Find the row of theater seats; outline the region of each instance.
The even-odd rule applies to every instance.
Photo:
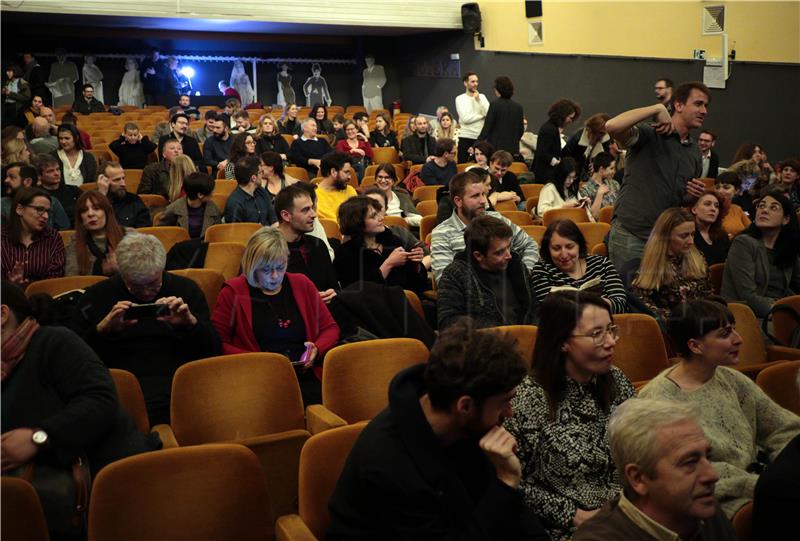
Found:
[[[170,424],[150,428],[139,383],[130,372],[111,370],[121,402],[142,432],[157,431],[165,444],[165,450],[124,459],[106,467],[94,481],[89,512],[89,541],[105,539],[271,539],[323,539],[329,521],[327,503],[350,448],[366,422],[387,405],[387,386],[398,370],[427,361],[428,349],[417,340],[398,338],[339,345],[328,353],[322,374],[323,403],[303,409],[299,386],[289,360],[277,354],[255,353],[215,357],[187,363],[176,372],[173,382]],[[785,353],[800,357],[797,350],[764,346],[753,315],[745,305],[730,305],[744,340],[739,369],[750,375],[778,404],[800,414],[800,400],[793,385],[800,367],[800,360],[774,362]],[[621,333],[614,361],[638,387],[669,365],[658,324],[646,315],[626,314],[614,316]],[[44,539],[40,523],[37,535],[36,494],[23,481],[3,479],[4,539]],[[509,326],[480,331],[510,333],[517,338],[521,354],[532,364],[537,328],[533,326]],[[734,521],[741,533],[748,530],[747,507]],[[14,516],[33,517],[30,521],[10,520]],[[34,511],[18,509],[27,503]]]

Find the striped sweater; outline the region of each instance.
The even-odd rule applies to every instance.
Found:
[[[586,260],[586,273],[579,279],[575,279],[566,274],[555,266],[542,260],[538,261],[531,273],[531,282],[537,300],[540,304],[554,286],[570,286],[578,288],[583,284],[597,277],[601,279],[603,290],[603,296],[611,302],[613,314],[626,312],[627,303],[626,294],[621,278],[607,258],[595,255],[587,255]]]

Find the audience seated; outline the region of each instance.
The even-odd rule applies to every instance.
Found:
[[[388,216],[399,216],[405,219],[409,226],[418,228],[422,218],[418,213],[409,193],[399,185],[399,182],[396,176],[396,170],[392,164],[379,164],[375,172],[375,186],[385,195],[386,201],[385,214]]]
[[[568,156],[574,159],[577,165],[578,179],[582,181],[592,176],[592,167],[595,158],[602,153],[608,153],[612,140],[606,130],[605,125],[610,117],[605,113],[596,113],[587,119],[583,128],[579,129],[570,137],[562,151],[564,156]],[[597,168],[593,167],[593,171],[597,173]],[[608,167],[607,163],[604,167]]]
[[[261,184],[267,191],[272,199],[284,188],[300,181],[284,172],[284,161],[279,153],[272,151],[267,151],[260,154],[261,165],[260,172],[260,180]]]
[[[17,138],[11,138],[9,139],[4,139],[2,146],[2,165],[4,166],[14,162],[30,163],[31,159],[31,153],[25,140]]]
[[[682,208],[672,208],[664,211],[654,225],[638,270],[632,283],[634,292],[654,316],[665,322],[669,317],[673,308],[682,302],[708,297],[712,292],[708,277],[708,267],[702,255],[694,245],[695,228],[694,217],[690,212]]]
[[[459,128],[457,123],[453,118],[451,114],[445,110],[441,114],[437,115],[438,121],[433,132],[434,137],[438,140],[441,139],[450,139],[454,141],[457,146],[458,142],[458,138]],[[453,159],[457,159],[457,150]]]
[[[245,131],[232,136],[232,142],[226,162],[224,173],[226,179],[231,180],[235,178],[234,168],[236,163],[241,159],[245,157],[259,157],[256,153],[256,138],[254,134]]]
[[[261,185],[259,178],[260,160],[254,156],[245,156],[235,163],[235,174],[237,186],[229,196],[224,209],[224,223],[245,222],[251,222],[263,225],[275,225],[277,220],[270,196]],[[250,137],[246,133],[244,137]]]
[[[179,141],[175,139],[169,139],[165,141],[161,150],[162,158],[159,162],[147,165],[143,170],[141,180],[137,190],[137,194],[153,194],[160,195],[170,200],[169,195],[171,191],[173,172],[173,164],[178,156],[183,155],[183,148]]]
[[[84,275],[93,275],[110,276],[118,271],[115,249],[126,232],[116,219],[109,199],[98,191],[83,192],[76,203],[75,232],[65,250],[65,276]]]
[[[156,434],[145,435],[138,431],[131,418],[119,404],[111,376],[95,353],[72,331],[62,327],[40,325],[31,305],[21,289],[4,280],[2,284],[2,408],[3,412],[2,435],[3,476],[30,478],[29,467],[34,469],[32,484],[39,492],[51,539],[80,539],[80,529],[71,519],[76,515],[75,502],[81,499],[76,493],[75,468],[86,482],[104,466],[124,457],[161,448],[161,443]],[[13,520],[27,521],[31,517],[19,516]]]
[[[185,362],[216,355],[220,352],[219,338],[211,324],[208,305],[201,289],[190,279],[165,272],[166,254],[162,243],[154,236],[132,232],[125,235],[115,249],[119,273],[88,288],[76,306],[74,327],[109,368],[120,368],[132,372],[141,384],[151,425],[169,422],[171,384],[174,371]],[[164,306],[162,315],[157,315],[155,311],[139,312],[136,305],[153,303]]]
[[[375,128],[370,134],[369,141],[372,147],[376,148],[383,147],[392,147],[399,148],[395,132],[391,129],[392,123],[390,118],[384,113],[378,113],[375,118]]]
[[[294,364],[305,405],[321,403],[321,382],[312,369],[315,363],[320,364],[324,355],[339,340],[339,327],[331,316],[313,282],[302,274],[286,273],[289,251],[284,235],[276,228],[265,227],[257,231],[249,240],[242,259],[242,275],[225,282],[213,313],[213,323],[221,338],[224,354],[265,351],[283,354]]]
[[[30,142],[31,151],[35,154],[51,153],[59,148],[57,137],[50,133],[48,121],[42,117],[37,117],[32,120],[31,127],[33,133]]]
[[[499,218],[512,228],[512,237],[511,250],[517,253],[528,270],[532,269],[538,259],[538,248],[535,241],[524,231],[497,212],[486,211],[487,200],[486,195],[487,188],[482,178],[471,172],[464,172],[456,175],[450,182],[450,197],[455,207],[451,216],[436,226],[432,233],[431,247],[432,257],[432,269],[435,279],[439,280],[443,271],[453,260],[455,254],[464,250],[464,230],[475,217],[486,214]]]
[[[776,404],[747,376],[731,367],[738,363],[742,339],[736,330],[733,316],[724,304],[706,300],[695,300],[676,307],[669,322],[669,335],[680,357],[679,362],[659,375],[640,390],[640,397],[657,398],[693,404],[698,412],[698,421],[711,445],[709,458],[719,475],[716,494],[727,516],[732,517],[745,504],[752,499],[754,487],[766,461],[772,461],[792,438],[800,434],[800,417]]]
[[[233,129],[232,132],[236,134],[248,133],[252,135],[255,135],[257,128],[252,125],[248,112],[244,110],[238,110],[233,115],[233,119],[236,125]]]
[[[139,196],[127,191],[125,173],[122,167],[117,162],[103,162],[100,166],[98,173],[97,191],[109,198],[117,221],[121,226],[133,228],[148,227],[152,225],[152,219],[149,210]]]
[[[743,302],[749,306],[758,318],[766,318],[775,301],[784,297],[800,294],[800,229],[797,216],[793,211],[789,200],[781,191],[772,189],[757,202],[755,221],[745,230],[734,238],[730,248],[722,283],[721,293],[727,300]]]
[[[314,119],[317,124],[317,134],[324,135],[334,135],[335,131],[331,122],[327,116],[327,108],[321,104],[315,104],[310,110],[308,118]]]
[[[296,136],[302,133],[301,124],[298,120],[297,117],[299,111],[299,107],[293,103],[287,103],[285,107],[282,115],[278,122],[281,133],[291,135]]]
[[[178,104],[180,110],[195,120],[200,119],[200,114],[198,109],[191,104],[191,98],[189,94],[180,94]]]
[[[367,196],[355,196],[342,203],[338,210],[338,221],[342,233],[347,239],[336,251],[334,263],[337,275],[343,287],[363,280],[391,286],[397,286],[420,293],[430,288],[426,270],[422,262],[425,255],[421,244],[409,251],[403,246],[402,241],[383,225],[382,204]]]
[[[427,161],[420,170],[420,177],[426,185],[444,185],[448,184],[451,178],[457,174],[457,168],[455,163],[455,159],[457,155],[457,149],[456,142],[451,139],[445,138],[436,140],[433,159]]]
[[[489,160],[489,169],[492,178],[491,183],[491,190],[495,195],[494,205],[501,201],[511,201],[515,203],[520,210],[525,210],[525,197],[521,189],[516,175],[508,169],[513,162],[513,158],[511,154],[504,150],[499,150],[492,154]]]
[[[363,111],[359,111],[354,114],[352,118],[357,128],[359,133],[358,138],[368,142],[370,137],[369,124],[369,114]]]
[[[401,150],[403,158],[413,164],[423,164],[434,159],[434,155],[436,150],[436,140],[428,132],[428,121],[424,116],[420,115],[415,118],[412,133],[407,134],[401,141]]]
[[[433,347],[428,362],[403,370],[392,381],[389,388],[389,406],[364,428],[348,457],[329,504],[331,522],[327,538],[334,541],[349,539],[522,539],[538,541],[548,539],[535,516],[524,506],[520,489],[520,464],[514,452],[516,441],[499,423],[512,414],[510,401],[525,372],[525,364],[511,338],[493,333],[478,333],[465,321],[442,332]]]
[[[599,216],[601,208],[614,205],[618,196],[620,189],[620,184],[614,178],[616,171],[615,159],[610,153],[600,152],[591,160],[592,172],[587,182],[580,188],[578,198],[589,200],[589,208],[596,221]]]
[[[123,132],[117,140],[113,141],[109,144],[109,148],[119,159],[119,163],[123,168],[138,169],[144,169],[148,163],[149,155],[157,149],[157,145],[151,141],[146,135],[142,135],[137,124],[133,122],[128,122],[124,125]]]
[[[94,98],[94,86],[88,83],[83,85],[82,90],[82,98],[75,100],[72,105],[72,112],[88,115],[97,112],[105,112],[105,107],[102,102]]]
[[[569,157],[564,157],[558,165],[554,167],[553,181],[546,184],[541,190],[536,210],[537,216],[543,216],[548,211],[554,209],[584,207],[590,212],[591,200],[587,197],[579,196],[579,186],[575,161]]]
[[[796,510],[800,504],[800,497],[794,488],[800,481],[800,434],[785,446],[783,451],[768,465],[759,477],[754,490],[752,528],[755,540],[790,539],[796,529]]]
[[[728,211],[724,217],[722,227],[726,234],[731,238],[747,228],[751,223],[751,217],[737,204],[733,202],[739,193],[741,186],[741,181],[736,173],[727,171],[719,174],[715,179],[715,190],[723,202],[723,206],[728,206]]]
[[[5,224],[10,216],[13,198],[20,188],[34,186],[38,177],[37,171],[35,167],[22,162],[14,162],[4,166],[3,179],[3,194],[0,205],[2,210],[2,218]],[[51,197],[51,211],[48,215],[47,226],[57,230],[66,230],[71,228],[70,221],[58,199]]]
[[[475,165],[468,167],[467,170],[471,170],[472,168],[477,167],[488,170],[490,169],[489,159],[494,155],[495,151],[494,147],[486,141],[480,141],[470,148],[472,159]]]
[[[705,541],[735,541],[737,537],[732,526],[714,499],[715,485],[719,478],[709,455],[709,441],[691,408],[678,402],[633,398],[621,404],[611,416],[608,426],[608,435],[611,452],[618,474],[622,481],[623,491],[610,505],[597,513],[580,527],[573,537],[573,541],[639,540],[668,539],[701,539]]]
[[[214,110],[207,110],[204,114],[204,123],[203,127],[196,129],[193,134],[198,143],[205,144],[208,138],[213,135],[213,123],[217,120],[218,112]],[[204,147],[204,160],[205,158],[205,145]]]
[[[621,491],[605,436],[608,418],[620,404],[634,395],[633,386],[621,370],[612,365],[614,350],[619,335],[607,303],[599,296],[586,292],[565,291],[552,294],[545,299],[535,347],[532,373],[523,380],[512,403],[514,415],[505,422],[505,427],[517,440],[517,452],[523,471],[521,488],[525,502],[542,520],[552,540],[560,541],[570,538],[574,531]]]
[[[322,179],[317,186],[317,213],[320,218],[335,221],[339,219],[339,207],[346,200],[358,194],[350,183],[350,175],[353,171],[350,158],[342,154],[328,153],[320,161],[320,172]]]
[[[23,288],[33,281],[63,276],[65,259],[63,242],[58,232],[47,226],[48,217],[51,207],[51,197],[45,189],[24,187],[17,190],[11,205],[11,210],[8,224],[3,226],[0,232],[1,241],[2,279],[7,280]]]
[[[274,152],[278,153],[283,161],[287,161],[290,148],[288,144],[279,132],[279,128],[273,117],[266,113],[260,118],[257,132],[256,133],[256,154],[261,155],[266,152]]]
[[[523,133],[523,107],[511,98],[514,92],[514,86],[510,78],[506,76],[499,76],[494,81],[493,86],[497,99],[490,104],[485,118],[483,127],[477,139],[489,141],[498,151],[502,150],[512,154],[517,154],[519,145],[519,141]]]
[[[61,119],[61,125],[67,124],[71,124],[77,129],[83,145],[83,150],[91,150],[92,148],[91,136],[88,132],[79,128],[78,123],[78,117],[70,111],[64,114]],[[57,135],[57,127],[54,126],[55,116],[53,112],[48,108],[42,108],[43,115],[48,111],[52,118],[48,119],[51,125],[51,131]]]
[[[175,113],[170,119],[171,132],[160,137],[158,141],[158,148],[159,156],[162,158],[163,148],[167,140],[176,140],[180,142],[182,148],[183,154],[189,156],[197,168],[203,165],[203,157],[198,143],[196,139],[187,133],[190,121],[189,117],[184,113]]]
[[[310,178],[317,176],[318,172],[322,176],[326,175],[320,168],[322,157],[331,152],[331,147],[326,139],[321,139],[317,137],[317,122],[312,118],[308,118],[303,121],[301,125],[302,133],[300,137],[295,139],[290,148],[289,157],[290,162],[298,166],[306,168],[309,173]]]
[[[62,180],[59,160],[51,154],[46,154],[37,156],[36,163],[39,185],[42,189],[46,190],[52,199],[58,200],[69,223],[68,228],[73,228],[75,203],[82,192],[79,187],[65,184]]]
[[[313,234],[315,227],[318,223],[313,196],[314,192],[313,187],[301,183],[285,187],[274,198],[274,208],[278,218],[278,228],[289,246],[287,272],[305,275],[313,282],[320,294],[321,299],[327,304],[335,297],[339,285],[326,241],[322,240]]]
[[[780,186],[785,192],[792,203],[793,208],[795,212],[800,212],[800,158],[792,158],[782,162],[781,167],[780,182]]]
[[[365,169],[374,158],[371,146],[353,121],[346,121],[343,126],[345,134],[345,138],[338,141],[335,146],[336,152],[346,155],[350,157],[359,179],[363,178]]]
[[[602,256],[589,255],[585,238],[576,224],[569,220],[556,220],[549,225],[544,234],[540,248],[540,258],[530,275],[531,285],[537,300],[540,304],[553,288],[563,287],[579,289],[597,279],[600,283],[587,289],[599,295],[609,305],[613,314],[625,313],[627,306],[626,292],[620,277],[608,259]]]
[[[230,127],[226,119],[219,114],[205,124],[210,127],[211,133],[206,137],[203,149],[203,165],[211,170],[212,174],[216,176],[216,172],[220,170],[225,171],[228,164],[228,159],[233,141],[233,137],[230,132]]]
[[[723,225],[727,209],[723,200],[716,191],[712,190],[707,192],[699,198],[691,209],[695,219],[695,225],[694,244],[704,257],[708,266],[726,261],[730,243],[728,236],[723,229]]]
[[[84,150],[77,128],[71,124],[61,124],[58,129],[58,135],[59,149],[50,154],[59,159],[61,176],[66,185],[79,186],[84,183],[96,182],[97,164],[95,157],[90,153]]]
[[[398,224],[386,226],[395,236],[399,238],[404,249],[409,252],[418,247],[422,247],[424,256],[421,262],[426,271],[430,270],[431,262],[430,251],[410,229],[403,225]],[[381,190],[376,186],[372,186],[364,191],[363,194],[373,199],[380,204],[380,212],[386,217],[387,196],[385,192]]]
[[[501,220],[492,216],[483,215],[473,219],[464,230],[464,242],[465,250],[456,254],[452,262],[445,268],[437,285],[437,311],[439,330],[444,329],[463,316],[470,316],[478,328],[506,325],[531,325],[538,321],[538,304],[526,269],[517,253],[511,251],[512,228]]]
[[[215,203],[209,197],[214,190],[215,182],[209,175],[199,172],[194,172],[187,175],[183,183],[183,191],[185,195],[172,202],[159,216],[157,226],[176,226],[187,230],[191,239],[202,239],[207,228],[222,222],[222,213]]]
[[[551,104],[548,113],[548,120],[539,128],[536,151],[533,165],[536,182],[544,184],[556,180],[556,167],[562,160],[562,156],[565,156],[562,149],[561,135],[566,127],[580,116],[582,111],[581,106],[569,99],[561,99]]]

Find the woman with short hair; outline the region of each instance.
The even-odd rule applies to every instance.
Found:
[[[202,239],[208,227],[222,222],[222,212],[210,198],[215,186],[215,180],[205,173],[193,172],[186,176],[183,182],[183,191],[185,195],[172,202],[159,216],[157,226],[176,226],[187,230],[191,239]]]
[[[115,248],[126,233],[125,229],[117,222],[111,204],[106,196],[97,191],[84,192],[78,199],[75,208],[75,232],[65,250],[66,260],[65,275],[92,275],[109,276],[117,272],[117,265]]]
[[[753,498],[753,491],[761,470],[780,453],[787,443],[800,433],[800,417],[776,404],[749,377],[733,368],[738,362],[742,338],[736,330],[734,317],[725,305],[706,300],[695,300],[676,306],[669,321],[669,336],[679,356],[678,363],[662,372],[639,391],[641,397],[670,400],[693,405],[699,422],[711,446],[710,458],[719,477],[714,494],[727,516],[731,519],[740,508]]]
[[[620,492],[621,486],[610,452],[607,435],[608,418],[621,403],[634,395],[634,388],[623,372],[612,364],[619,333],[608,305],[600,296],[586,292],[564,291],[549,295],[544,301],[535,348],[531,372],[519,386],[512,402],[513,414],[503,425],[517,440],[517,452],[523,471],[520,488],[525,504],[534,511],[553,540],[562,541],[572,536],[577,528]]]
[[[481,132],[478,136],[478,140],[488,140],[497,151],[503,150],[513,155],[519,154],[519,142],[524,132],[523,109],[519,103],[511,99],[514,93],[514,86],[512,80],[506,76],[499,76],[494,80],[493,87],[497,99],[491,103],[487,112]]]
[[[85,151],[80,134],[76,126],[64,123],[58,127],[57,134],[59,148],[51,153],[61,162],[61,177],[63,182],[68,185],[79,186],[84,183],[91,183],[96,181],[97,171],[97,163],[95,157],[90,153]]]
[[[352,120],[348,120],[344,124],[345,139],[338,141],[335,147],[335,151],[348,156],[351,158],[353,167],[356,171],[359,181],[363,178],[366,167],[370,164],[374,157],[371,145],[365,140],[355,124]]]
[[[335,345],[339,338],[339,329],[311,280],[303,274],[286,273],[289,251],[284,235],[277,228],[263,227],[250,237],[242,258],[242,274],[225,282],[219,294],[211,319],[222,340],[224,354],[252,352],[271,352],[285,355],[294,365],[305,404],[319,403],[321,399],[321,382],[312,367],[320,364],[325,353]]]
[[[652,314],[664,322],[669,318],[672,309],[682,302],[710,296],[712,292],[708,278],[708,267],[704,258],[694,244],[695,226],[694,216],[688,210],[681,208],[671,208],[664,211],[657,220],[646,244],[639,268],[633,281],[633,290]]]
[[[260,154],[261,166],[261,175],[262,185],[273,198],[284,188],[300,181],[284,172],[284,162],[279,153],[272,151],[268,151]]]

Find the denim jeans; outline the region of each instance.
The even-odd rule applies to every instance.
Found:
[[[610,230],[608,246],[610,260],[619,273],[624,265],[629,260],[642,257],[646,242],[640,239],[622,227],[618,220],[614,219],[611,230]]]

